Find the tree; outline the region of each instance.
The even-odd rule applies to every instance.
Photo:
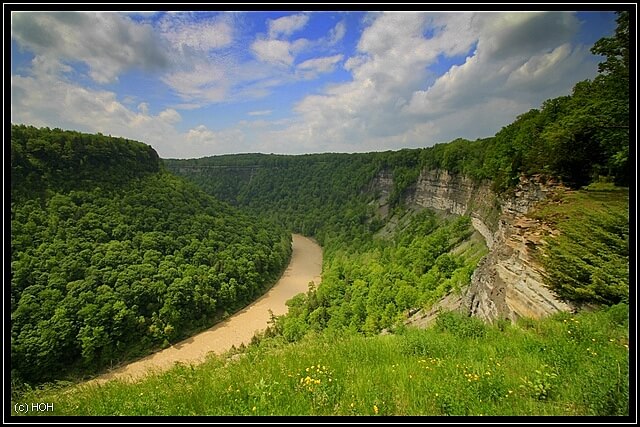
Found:
[[[599,71],[603,77],[612,77],[617,79],[621,79],[621,86],[625,84],[628,91],[629,77],[629,11],[618,11],[617,26],[614,37],[604,37],[597,41],[591,49],[591,52],[597,55],[601,55],[606,57],[605,61],[599,64]]]

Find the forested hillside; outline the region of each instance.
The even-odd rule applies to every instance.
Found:
[[[66,192],[98,186],[105,187],[113,187],[124,184],[135,178],[140,178],[159,171],[161,167],[159,157],[153,148],[140,142],[101,135],[90,135],[72,131],[41,129],[29,126],[11,126],[11,194],[13,202],[40,197],[43,201],[54,192]]]
[[[169,169],[191,179],[206,191],[225,201],[273,218],[302,234],[319,236],[329,224],[341,224],[340,230],[347,228],[351,225],[361,226],[368,212],[363,202],[371,195],[361,193],[363,186],[372,179],[377,169],[373,155],[354,156],[343,154],[326,154],[295,156],[285,156],[251,154],[247,155],[226,156],[189,160],[166,160]]]
[[[13,379],[34,382],[60,378],[67,374],[90,373],[177,340],[198,329],[206,327],[256,298],[279,277],[290,256],[290,234],[282,228],[239,211],[210,197],[193,185],[164,171],[152,147],[134,141],[42,128],[12,126],[11,261],[11,365]]]
[[[431,304],[444,296],[448,291],[459,291],[468,285],[472,274],[479,260],[486,252],[486,246],[479,236],[475,234],[468,217],[442,219],[428,209],[419,213],[406,215],[407,223],[393,233],[393,238],[379,238],[371,236],[361,236],[353,241],[333,240],[326,251],[322,283],[305,294],[301,294],[289,301],[289,313],[274,324],[270,333],[282,334],[287,341],[296,341],[309,331],[334,330],[347,330],[373,335],[384,329],[393,329],[404,321],[409,310]]]

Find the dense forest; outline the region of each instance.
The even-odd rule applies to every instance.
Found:
[[[191,184],[164,171],[154,150],[138,142],[46,128],[12,126],[11,261],[11,366],[13,379],[35,382],[59,378],[64,374],[89,373],[175,341],[222,318],[253,300],[279,277],[290,256],[290,235],[282,228],[239,211],[208,196]]]
[[[382,170],[390,172],[394,179],[394,186],[389,197],[390,204],[401,210],[399,202],[404,191],[418,178],[420,171],[420,150],[404,150],[355,154],[332,153],[304,155],[281,155],[247,154],[219,156],[187,160],[163,159],[167,169],[192,181],[208,193],[231,204],[270,218],[300,233],[314,236],[323,244],[327,238],[336,234],[353,237],[376,231],[384,225],[372,202],[380,196],[379,191],[371,186],[372,179]]]

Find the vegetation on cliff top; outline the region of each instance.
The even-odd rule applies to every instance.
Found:
[[[545,281],[560,297],[580,303],[615,304],[620,302],[629,303],[629,193],[627,189],[615,187],[611,185],[593,184],[581,191],[565,191],[558,189],[552,199],[538,206],[530,215],[550,225],[558,233],[545,237],[546,244],[538,248],[538,256],[544,268]]]

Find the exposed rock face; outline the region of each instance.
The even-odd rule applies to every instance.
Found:
[[[391,172],[387,170],[381,170],[373,179],[368,189],[369,192],[378,193],[376,203],[378,207],[378,213],[382,218],[386,218],[389,212],[389,204],[388,200],[393,189],[393,176]]]
[[[474,228],[485,238],[488,248],[492,247],[495,239],[493,230],[497,229],[497,219],[499,215],[499,208],[495,194],[491,191],[489,182],[476,183],[464,176],[450,174],[446,171],[429,171],[423,170],[416,184],[411,188],[407,198],[407,203],[413,203],[418,205],[459,215],[470,215]]]
[[[561,301],[543,284],[542,267],[533,257],[533,249],[541,243],[542,232],[554,232],[544,229],[544,225],[526,216],[530,208],[537,202],[545,199],[552,187],[544,184],[538,179],[522,179],[512,196],[500,199],[491,189],[489,183],[475,183],[469,178],[444,171],[423,171],[418,180],[407,196],[407,202],[459,215],[471,215],[473,227],[485,238],[490,251],[480,262],[472,277],[470,286],[461,295],[449,294],[428,311],[419,311],[409,319],[409,323],[424,326],[433,321],[440,310],[458,309],[490,322],[500,319],[514,320],[521,317],[539,318],[560,311],[571,311],[573,307]]]

